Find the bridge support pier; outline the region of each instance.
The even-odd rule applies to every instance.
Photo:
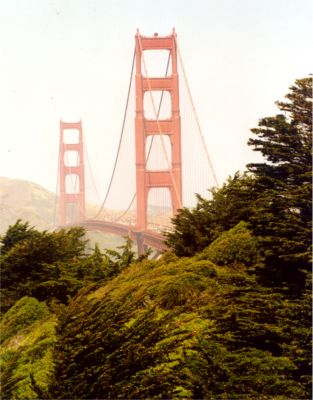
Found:
[[[136,241],[137,245],[137,251],[139,256],[145,254],[145,253],[148,249],[148,247],[145,243],[144,236],[144,232],[135,232]]]

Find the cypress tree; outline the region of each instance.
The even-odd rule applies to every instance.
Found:
[[[312,204],[311,196],[312,188],[312,160],[311,156],[312,142],[312,79],[308,77],[296,81],[286,96],[286,101],[276,103],[282,113],[259,120],[258,127],[251,130],[255,136],[247,142],[256,151],[261,152],[265,160],[261,163],[252,163],[247,165],[248,170],[254,174],[258,193],[253,216],[250,221],[256,234],[263,238],[264,253],[267,276],[270,267],[272,273],[271,278],[277,281],[293,283],[297,287],[301,286],[304,281],[301,270],[308,267],[311,242],[311,226]]]

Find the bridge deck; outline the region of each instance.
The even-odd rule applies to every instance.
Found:
[[[119,223],[109,221],[89,220],[79,221],[79,225],[80,225],[86,228],[86,230],[93,231],[97,231],[109,233],[124,237],[129,236],[133,240],[137,241],[138,248],[151,247],[159,251],[165,251],[167,248],[164,242],[165,238],[162,234],[150,230],[142,231],[138,231],[135,226],[119,224]]]

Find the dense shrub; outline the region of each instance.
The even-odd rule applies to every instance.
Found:
[[[56,320],[55,316],[51,315],[46,305],[33,298],[25,297],[20,300],[4,315],[0,325],[0,329],[2,333],[2,343],[0,348],[1,368],[1,390],[2,398],[23,399],[48,398],[48,387],[54,371],[54,363],[52,353],[56,338],[55,334]]]
[[[204,250],[202,254],[206,258],[219,265],[240,265],[251,266],[256,263],[258,255],[258,243],[256,238],[247,227],[247,223],[241,222],[228,231],[223,233]]]

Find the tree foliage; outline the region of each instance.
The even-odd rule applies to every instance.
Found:
[[[54,363],[52,355],[52,350],[56,341],[55,328],[57,323],[55,316],[51,315],[47,306],[43,303],[38,302],[35,298],[23,297],[5,314],[0,323],[1,341],[0,353],[1,363],[1,398],[27,399],[42,398],[49,398],[48,387],[54,372]]]
[[[251,163],[246,167],[255,175],[258,196],[256,202],[255,210],[250,221],[255,233],[263,239],[264,254],[267,271],[271,270],[272,277],[278,281],[298,281],[302,278],[299,273],[303,268],[308,268],[311,250],[312,186],[312,79],[308,78],[296,80],[295,84],[290,87],[290,93],[286,94],[287,101],[276,103],[283,114],[261,119],[258,128],[252,129],[254,136],[248,143],[256,151],[261,152],[265,160],[263,163]]]
[[[223,232],[232,228],[241,221],[248,221],[253,211],[254,189],[254,179],[246,173],[242,174],[236,173],[233,177],[229,177],[221,188],[215,188],[211,190],[212,199],[209,200],[197,195],[198,202],[194,209],[182,208],[172,220],[174,231],[166,233],[167,238],[166,243],[178,256],[192,256],[197,252],[201,251],[211,243]]]
[[[63,230],[52,232],[40,232],[32,228],[27,228],[25,237],[21,240],[11,241],[11,245],[1,257],[1,281],[2,309],[5,310],[12,305],[20,298],[24,296],[34,296],[41,300],[45,300],[52,295],[48,293],[42,294],[37,292],[42,282],[51,279],[51,275],[56,277],[61,264],[66,269],[70,269],[83,254],[86,243],[84,239],[84,231],[82,228],[74,227],[67,231]],[[11,236],[12,231],[17,232],[23,231],[24,227],[28,227],[28,224],[17,221],[13,230],[11,226],[5,239]],[[48,271],[52,274],[49,276]]]
[[[254,277],[243,268],[219,267],[207,260],[204,253],[192,258],[177,258],[169,255],[158,261],[144,261],[139,264],[134,264],[98,290],[82,293],[64,310],[58,330],[59,340],[55,351],[56,369],[55,383],[51,387],[51,397],[56,398],[224,398],[258,398],[271,399],[276,397],[295,399],[304,398],[309,395],[310,389],[296,364],[297,360],[292,353],[294,344],[287,332],[291,327],[286,328],[284,296],[259,285]],[[305,345],[299,343],[300,354]]]
[[[228,231],[224,232],[203,251],[203,254],[211,261],[218,265],[239,265],[252,266],[256,264],[259,255],[258,242],[256,237],[252,235],[251,231],[247,227],[247,223],[241,222]]]
[[[6,311],[20,298],[24,296],[32,296],[42,301],[67,303],[69,298],[75,296],[80,289],[91,284],[97,284],[101,281],[109,279],[116,275],[136,259],[131,240],[127,238],[125,244],[119,247],[116,251],[106,250],[103,254],[97,245],[91,254],[87,254],[84,228],[74,227],[67,230],[63,229],[52,232],[45,231],[41,232],[29,227],[28,223],[17,221],[15,225],[9,228],[3,239],[6,251],[1,255],[1,301],[2,311]]]
[[[28,222],[23,223],[19,218],[14,225],[10,225],[7,231],[3,237],[0,237],[0,247],[2,255],[9,251],[15,244],[22,241],[30,238],[36,235],[36,231],[35,231],[34,227],[30,227]]]

